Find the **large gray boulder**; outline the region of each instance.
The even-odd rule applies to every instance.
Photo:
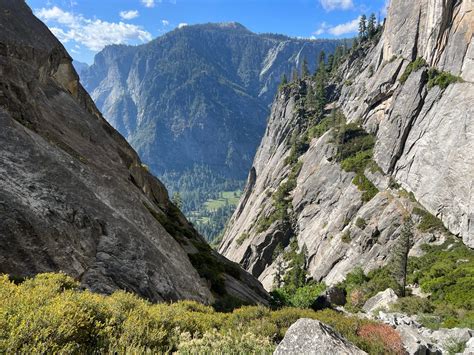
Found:
[[[317,320],[307,319],[300,319],[289,328],[284,338],[275,350],[274,354],[309,354],[314,355],[319,354],[323,355],[332,354],[367,354],[355,346],[326,324],[322,323]]]
[[[393,290],[390,288],[376,294],[376,295],[367,300],[362,309],[367,313],[371,313],[374,311],[381,309],[387,309],[398,300],[398,297]]]

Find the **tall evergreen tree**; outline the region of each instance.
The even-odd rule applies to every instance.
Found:
[[[293,69],[292,74],[292,82],[297,82],[299,79],[299,77],[297,69],[295,69],[297,68]]]
[[[288,82],[286,74],[283,74],[281,80],[279,87],[280,88],[281,88],[286,85],[287,85]]]
[[[371,14],[369,17],[367,25],[367,31],[368,37],[369,39],[373,38],[377,31],[377,22],[376,17],[374,13],[371,13]]]
[[[309,76],[310,75],[308,65],[308,63],[305,57],[302,64],[302,78],[305,78]]]
[[[327,69],[330,73],[331,72],[335,66],[335,56],[332,54],[331,54],[328,56]]]
[[[359,24],[359,37],[361,41],[364,41],[367,37],[367,18],[365,14],[363,14],[360,19]]]
[[[399,284],[401,296],[405,296],[406,290],[407,269],[408,265],[408,256],[412,243],[413,235],[412,231],[413,223],[410,218],[406,218],[402,227],[397,246],[394,251],[393,264],[393,270],[392,268],[393,275]]]
[[[325,67],[325,63],[326,55],[324,51],[322,49],[320,53],[319,52],[318,65],[318,70]]]

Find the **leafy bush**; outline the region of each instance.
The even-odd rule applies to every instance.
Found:
[[[421,217],[421,220],[417,227],[420,231],[425,232],[434,231],[432,230],[446,231],[446,229],[440,219],[434,216],[427,211],[421,208],[417,207],[413,208],[413,213]]]
[[[348,230],[343,233],[341,238],[342,242],[346,243],[350,243],[351,239],[351,234],[349,230]]]
[[[399,80],[402,84],[405,83],[408,78],[412,72],[415,72],[419,70],[424,67],[429,66],[426,62],[422,57],[418,57],[416,60],[408,64]]]
[[[359,336],[372,342],[381,344],[380,348],[381,352],[379,353],[406,354],[404,346],[399,333],[387,324],[363,324],[358,331]]]
[[[366,219],[364,219],[360,217],[356,220],[355,224],[358,228],[363,230],[363,228],[364,230],[367,224],[365,220]]]
[[[249,238],[249,234],[245,232],[243,233],[238,237],[236,241],[237,245],[242,245],[245,240]]]
[[[120,291],[108,296],[80,290],[78,283],[63,274],[43,274],[17,285],[6,276],[0,276],[0,353],[162,353],[177,352],[186,354],[195,353],[269,353],[282,338],[290,325],[300,318],[318,319],[328,324],[364,350],[370,353],[390,351],[389,344],[367,339],[358,334],[358,330],[376,322],[354,318],[332,311],[315,312],[309,309],[285,308],[274,311],[261,306],[245,306],[228,313],[217,312],[211,307],[191,301],[182,301],[170,304],[152,304],[131,294]]]
[[[460,77],[453,75],[450,73],[442,71],[441,72],[434,68],[431,68],[428,72],[428,89],[430,89],[435,86],[439,86],[442,90],[446,89],[450,84],[464,81]]]
[[[318,296],[325,290],[326,286],[322,283],[315,283],[296,288],[291,286],[286,286],[276,289],[271,292],[274,304],[280,307],[284,306],[287,307],[310,308]]]
[[[201,337],[194,338],[188,333],[181,334],[178,349],[178,354],[236,354],[272,354],[276,346],[266,337],[260,337],[251,333],[239,334],[234,334],[231,332],[223,334],[214,329],[213,331],[207,332]]]
[[[366,202],[370,201],[372,198],[376,196],[379,191],[371,181],[363,174],[358,174],[354,177],[353,181],[354,185],[356,185],[361,192],[362,190],[362,199],[365,203]]]
[[[432,313],[434,309],[434,305],[428,299],[415,296],[411,296],[409,297],[404,297],[399,299],[396,304],[393,305],[393,309],[397,311],[409,314]]]

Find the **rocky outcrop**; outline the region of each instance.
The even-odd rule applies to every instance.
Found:
[[[80,280],[83,285],[95,291],[109,293],[121,288],[136,293],[153,301],[191,299],[210,303],[229,293],[249,302],[265,302],[266,294],[257,281],[234,264],[212,251],[171,202],[164,186],[143,167],[137,154],[127,143],[104,119],[80,84],[69,55],[44,24],[34,17],[24,1],[4,0],[0,5],[0,133],[0,272],[16,278],[27,277],[41,272],[62,271]]]
[[[436,355],[453,353],[453,349],[466,348],[468,354],[471,345],[474,333],[472,329],[464,328],[454,328],[450,329],[442,328],[434,331],[423,327],[418,320],[418,316],[410,316],[398,313],[387,313],[380,311],[377,313],[372,313],[369,317],[387,324],[397,330],[401,337],[401,339],[408,354],[418,355],[423,354],[431,354]]]
[[[396,246],[403,221],[409,215],[417,224],[421,219],[415,212],[424,209],[440,219],[449,232],[462,238],[466,245],[474,247],[474,202],[472,193],[474,170],[473,152],[474,132],[473,115],[474,85],[472,81],[472,50],[473,4],[467,1],[443,2],[420,1],[416,3],[417,11],[412,11],[413,1],[392,0],[383,34],[377,42],[359,46],[339,68],[330,85],[331,107],[340,109],[349,123],[358,124],[375,137],[373,156],[376,165],[364,170],[364,175],[380,191],[367,202],[362,193],[353,182],[355,173],[345,171],[337,161],[337,149],[332,130],[311,140],[308,148],[299,158],[301,168],[296,180],[296,186],[289,195],[290,220],[287,224],[277,221],[263,231],[258,222],[274,211],[272,195],[288,178],[292,168],[284,161],[291,153],[291,137],[303,134],[309,124],[302,100],[311,81],[302,82],[280,91],[273,106],[266,132],[255,158],[245,194],[231,220],[220,247],[221,253],[242,265],[261,280],[267,289],[271,289],[278,259],[272,255],[277,245],[288,246],[290,238],[295,237],[300,248],[306,246],[308,254],[308,273],[311,278],[331,285],[343,280],[346,274],[356,266],[362,267],[366,272],[386,264]],[[413,255],[422,243],[444,240],[444,231],[429,230],[424,232],[415,229]],[[442,71],[450,71],[452,82],[448,87],[436,85],[433,78],[442,75]],[[426,63],[416,70],[410,62],[422,55]],[[241,243],[236,243],[237,238],[244,233],[249,236]],[[461,51],[464,55],[456,61]]]
[[[467,245],[474,247],[474,208],[473,191],[474,162],[469,158],[474,150],[474,127],[471,119],[474,113],[471,103],[474,98],[473,80],[474,62],[474,4],[469,1],[420,1],[415,4],[411,1],[393,0],[390,6],[382,40],[355,66],[348,65],[344,70],[343,76],[351,79],[352,85],[342,87],[339,103],[350,121],[361,120],[366,128],[378,133],[374,156],[376,161],[385,173],[390,174],[433,214],[440,218],[451,232],[462,237]],[[459,77],[463,82],[455,83],[444,89],[427,85],[427,69],[422,69],[411,74],[403,85],[398,80],[410,62],[421,56],[430,65]]]
[[[351,343],[330,327],[316,320],[302,318],[292,325],[287,331],[284,338],[273,353],[277,355],[290,354],[309,354],[313,355],[340,354],[367,354]]]
[[[382,291],[378,293],[374,296],[367,300],[363,307],[363,311],[367,313],[371,313],[375,311],[383,309],[387,309],[398,300],[398,297],[393,290],[389,288],[388,290]]]

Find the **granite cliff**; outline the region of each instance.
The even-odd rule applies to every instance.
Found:
[[[137,154],[120,134],[105,120],[81,85],[68,53],[43,23],[36,19],[24,1],[4,0],[0,3],[0,140],[0,273],[5,273],[16,279],[32,276],[40,272],[62,271],[79,280],[83,286],[99,292],[110,293],[118,289],[125,289],[154,301],[189,299],[210,303],[231,295],[247,302],[266,302],[266,293],[254,278],[212,250],[168,198],[167,190],[142,164]]]
[[[333,284],[343,280],[346,274],[358,265],[368,272],[387,263],[398,241],[404,220],[409,217],[417,224],[411,255],[417,255],[421,243],[442,241],[448,233],[456,235],[468,246],[474,247],[474,202],[473,198],[474,164],[474,123],[473,119],[474,85],[474,4],[470,1],[420,1],[392,0],[382,34],[368,43],[360,44],[331,75],[326,90],[329,101],[324,121],[312,122],[306,98],[315,81],[308,78],[292,83],[280,91],[273,105],[266,132],[255,157],[243,196],[230,222],[220,246],[220,253],[240,264],[261,280],[267,289],[271,289],[280,256],[276,252],[278,245],[288,248],[291,240],[296,239],[300,249],[306,246],[308,258],[308,275],[315,280]],[[303,136],[309,138],[295,160],[295,143]],[[349,149],[360,142],[367,143],[366,148],[352,154]],[[365,162],[361,171],[356,162]],[[282,190],[288,195],[281,199]]]

